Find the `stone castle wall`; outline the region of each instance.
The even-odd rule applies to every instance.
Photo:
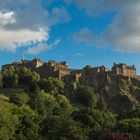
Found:
[[[133,66],[129,66],[125,64],[114,64],[114,66],[112,68],[112,72],[114,72],[116,74],[124,75],[125,76],[136,77],[136,68]]]
[[[136,70],[134,66],[129,66],[125,64],[114,64],[114,67],[113,65],[112,70],[110,70],[104,66],[89,68],[91,69],[81,69],[77,70],[73,69],[69,69],[67,64],[66,62],[62,62],[58,63],[52,60],[47,62],[47,63],[42,62],[40,59],[36,59],[35,57],[35,59],[30,61],[28,60],[22,60],[19,62],[14,62],[14,63],[2,66],[2,68],[5,68],[10,66],[19,67],[25,67],[29,68],[34,71],[35,71],[40,74],[41,77],[45,78],[52,77],[56,77],[60,79],[62,79],[67,76],[67,78],[74,80],[77,82],[78,82],[80,78],[81,78],[83,74],[85,75],[87,74],[92,76],[93,75],[97,76],[97,73],[103,73],[107,75],[107,76],[112,75],[122,75],[128,77],[132,77],[140,80],[140,76],[136,76]]]

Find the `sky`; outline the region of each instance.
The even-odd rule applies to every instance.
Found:
[[[95,66],[104,65],[111,69],[114,62],[117,63],[125,63],[129,65],[133,65],[134,64],[137,69],[137,73],[140,74],[140,14],[140,0],[124,0],[126,1],[118,0],[0,0],[0,67],[4,64],[10,63],[14,61],[20,61],[24,53],[26,59],[40,58],[42,61],[47,62],[48,60],[65,61],[68,63],[70,68],[81,68],[86,65],[90,65]]]

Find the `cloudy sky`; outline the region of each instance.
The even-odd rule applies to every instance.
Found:
[[[88,64],[94,66],[101,65],[105,65],[110,68],[114,62],[119,63],[125,63],[136,66],[140,75],[140,0],[124,0],[126,1],[118,0],[0,0],[0,65],[14,61],[20,60],[23,53],[27,59],[33,59],[34,57],[38,57],[45,61],[52,59],[58,61],[62,61],[66,60],[71,68],[80,68]]]

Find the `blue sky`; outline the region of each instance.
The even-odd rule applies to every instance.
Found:
[[[41,58],[42,61],[54,60],[59,61],[64,61],[66,60],[71,68],[81,68],[88,64],[94,66],[100,65],[104,65],[111,68],[114,62],[117,63],[124,63],[136,66],[138,74],[140,74],[140,14],[140,0],[131,1],[133,0],[126,0],[125,2],[121,0],[105,0],[107,1],[99,0],[3,0],[5,1],[0,0],[0,66],[4,64],[9,63],[13,61],[19,61],[23,53],[27,59],[32,59],[36,57]]]

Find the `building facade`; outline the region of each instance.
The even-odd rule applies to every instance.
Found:
[[[46,78],[52,77],[56,77],[60,79],[62,79],[67,76],[68,77],[72,79],[74,79],[78,82],[80,78],[82,75],[87,73],[93,75],[97,73],[104,73],[109,74],[107,73],[113,74],[127,76],[135,78],[139,77],[136,74],[136,69],[134,65],[132,66],[130,66],[125,64],[119,63],[121,64],[114,64],[111,70],[110,70],[104,66],[91,67],[87,66],[86,68],[77,70],[75,69],[69,69],[67,63],[65,62],[61,62],[59,63],[55,61],[51,60],[47,62],[43,62],[39,59],[36,58],[32,60],[25,60],[23,59],[19,62],[14,62],[10,64],[4,65],[3,64],[2,68],[6,68],[10,66],[18,67],[19,68],[26,67],[40,74],[41,77]]]
[[[134,65],[132,66],[130,66],[125,64],[119,63],[121,64],[115,64],[115,62],[112,68],[112,72],[115,72],[113,73],[126,76],[135,77],[136,77],[136,69]]]
[[[58,63],[52,60],[49,61],[44,63],[45,62],[43,62],[39,59],[36,58],[32,60],[23,60],[23,59],[19,62],[15,62],[10,64],[4,65],[3,64],[2,69],[5,68],[12,66],[20,68],[21,67],[26,67],[40,74],[41,77],[45,78],[52,77],[56,77],[60,79],[62,79],[62,77],[63,77],[70,74],[70,69],[69,71],[68,66],[66,62],[62,62]]]

